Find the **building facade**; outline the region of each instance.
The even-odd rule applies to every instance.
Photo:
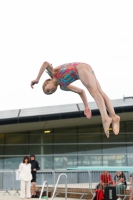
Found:
[[[83,109],[83,104],[75,104],[55,106],[39,108],[34,108],[18,110],[4,111],[0,111],[0,169],[17,169],[20,163],[25,155],[35,154],[36,158],[39,162],[42,169],[66,169],[67,167],[88,166],[133,166],[133,99],[125,100],[121,99],[112,101],[116,112],[121,118],[120,131],[119,135],[115,136],[110,127],[110,136],[107,140],[107,138],[103,131],[100,114],[96,105],[94,102],[90,103],[93,117],[89,120],[84,116]]]

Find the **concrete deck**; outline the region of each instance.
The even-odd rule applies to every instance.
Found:
[[[15,191],[9,191],[10,195],[7,193],[4,195],[2,194],[6,193],[4,191],[0,191],[0,200],[21,200],[21,199],[19,195],[20,194],[16,194],[14,197]],[[55,200],[65,200],[65,198],[56,197],[56,198],[53,199]],[[68,198],[68,200],[78,200],[76,199],[72,198]],[[40,198],[34,198],[33,199],[37,200]],[[51,200],[51,198],[47,198],[50,200]]]

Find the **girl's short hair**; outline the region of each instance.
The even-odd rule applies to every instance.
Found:
[[[42,87],[44,94],[45,92],[45,87],[49,81],[53,80],[51,79],[46,79],[43,84]]]
[[[28,156],[26,156],[23,158],[23,162],[24,164],[26,159],[27,159],[29,164],[30,162],[30,160]]]

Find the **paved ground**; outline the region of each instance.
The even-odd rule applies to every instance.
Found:
[[[4,196],[3,194],[5,193],[2,191],[0,191],[0,200],[21,200],[20,196],[18,195],[20,194],[16,194],[14,197],[15,191],[10,191],[10,196],[7,192]],[[54,198],[54,200],[65,200],[65,198],[61,198],[57,197],[59,198]],[[71,198],[73,199],[69,198],[68,200],[78,200],[73,198]],[[34,198],[32,199],[38,200],[38,198]],[[50,197],[49,200],[51,199]]]

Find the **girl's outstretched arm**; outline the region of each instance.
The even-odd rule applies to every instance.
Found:
[[[42,65],[40,69],[36,79],[32,81],[31,82],[31,86],[33,89],[33,85],[38,83],[43,73],[47,67],[53,68],[51,64],[46,61],[42,64]]]
[[[72,85],[68,85],[67,88],[68,91],[71,91],[79,94],[83,102],[85,109],[84,108],[84,113],[88,119],[90,119],[92,115],[91,112],[91,111],[88,105],[88,102],[85,91],[82,89]]]

